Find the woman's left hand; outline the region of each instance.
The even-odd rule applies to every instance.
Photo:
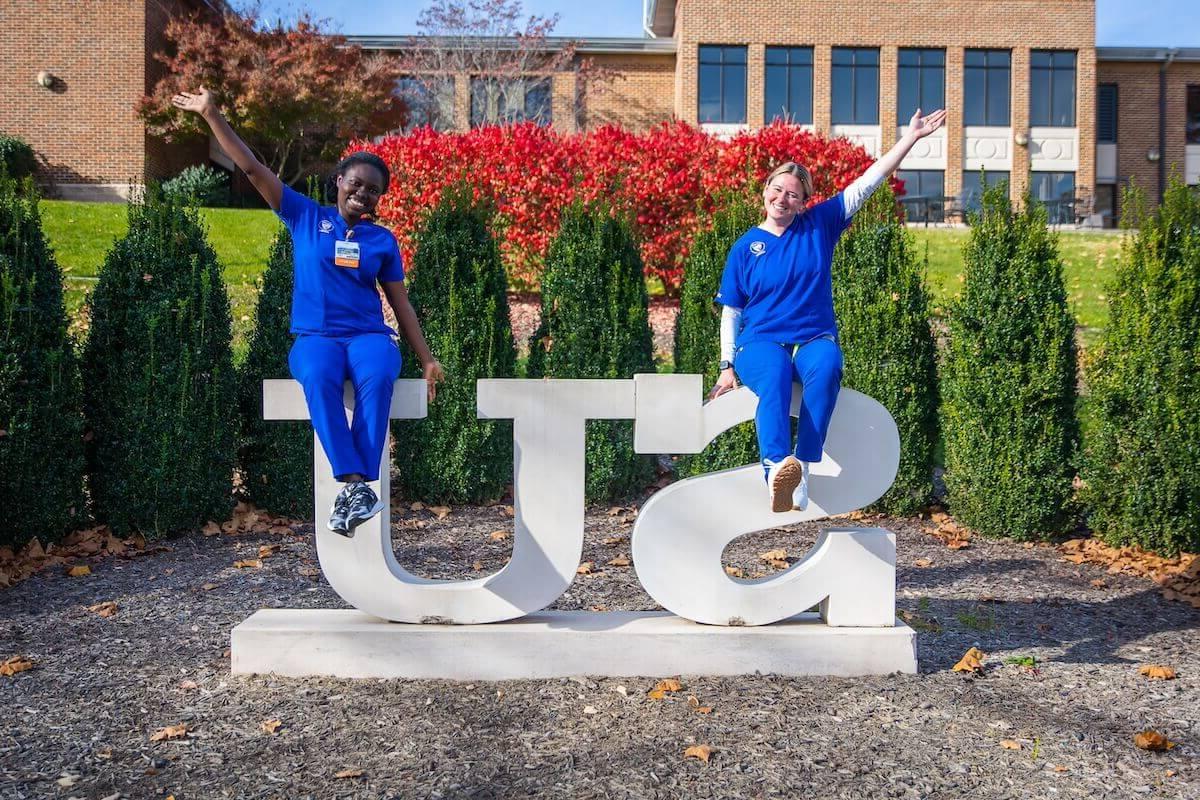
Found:
[[[946,109],[939,109],[926,116],[921,116],[921,109],[918,108],[910,120],[907,132],[913,137],[917,139],[925,137],[940,128],[944,123],[946,116]]]
[[[428,397],[429,401],[433,401],[436,396],[436,385],[445,379],[445,373],[440,363],[435,358],[423,364],[423,376],[427,383],[428,389]]]

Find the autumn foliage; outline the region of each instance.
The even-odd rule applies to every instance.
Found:
[[[755,192],[774,165],[790,159],[805,163],[815,176],[817,200],[830,196],[862,173],[873,160],[865,150],[843,139],[832,140],[780,122],[721,141],[688,124],[674,121],[637,134],[612,125],[566,135],[531,123],[508,126],[488,126],[461,133],[442,133],[425,127],[403,136],[390,136],[376,143],[356,142],[349,149],[367,149],[383,157],[392,171],[392,187],[379,206],[380,221],[392,227],[408,257],[423,215],[436,205],[446,188],[463,182],[471,187],[476,198],[496,207],[493,225],[512,281],[518,286],[537,286],[552,234],[558,230],[563,211],[576,201],[604,200],[631,221],[647,274],[659,278],[670,293],[678,288],[689,245],[717,196],[726,191]]]

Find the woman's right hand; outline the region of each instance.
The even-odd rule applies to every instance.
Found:
[[[208,89],[202,86],[195,93],[181,92],[173,96],[171,101],[174,106],[183,110],[193,112],[204,116],[210,111],[215,109],[215,102],[212,95]]]
[[[738,384],[733,368],[731,367],[722,371],[718,377],[717,381],[709,395],[710,400],[714,399],[727,392],[737,388]]]

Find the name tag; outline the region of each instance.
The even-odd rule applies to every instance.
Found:
[[[359,243],[350,241],[336,241],[335,246],[335,264],[342,267],[358,269],[359,265]]]

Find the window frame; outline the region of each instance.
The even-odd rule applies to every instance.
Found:
[[[1072,128],[1077,127],[1078,87],[1078,53],[1073,50],[1036,49],[1030,51],[1029,117],[1031,127]],[[1069,73],[1070,99],[1064,110],[1058,97],[1058,88]],[[1039,90],[1045,88],[1045,117],[1040,116],[1038,105]],[[1049,64],[1037,64],[1039,58],[1048,58]],[[1069,66],[1058,63],[1068,56],[1070,61]],[[1065,122],[1059,120],[1065,118]]]
[[[830,100],[831,125],[880,125],[881,88],[880,83],[880,51],[878,47],[858,47],[840,46],[831,48]],[[872,119],[860,119],[858,113],[858,89],[860,78],[860,70],[874,70],[874,102],[872,106]],[[850,107],[852,119],[838,119],[837,99],[838,69],[849,69],[850,83]],[[838,55],[851,55],[851,64],[838,64]],[[868,55],[874,58],[873,63],[858,64],[859,58]]]
[[[791,124],[810,125],[814,123],[814,48],[810,46],[771,45],[765,48],[764,57],[764,70],[763,93],[765,123],[769,124],[777,120],[783,120]],[[794,91],[794,82],[797,78],[796,73],[802,73],[807,71],[807,107],[801,114],[791,107]],[[769,98],[771,91],[773,73],[777,75],[782,72],[783,84],[782,89],[786,104],[782,113],[772,111],[772,104]],[[784,53],[786,60],[781,63],[772,63],[770,59],[773,53]],[[793,57],[798,53],[805,53],[808,61],[794,62]],[[803,73],[798,80],[804,81]]]
[[[964,126],[997,127],[1012,127],[1012,51],[1008,49],[968,48],[964,52],[964,63],[963,84],[965,97],[977,96],[969,86],[973,70],[981,70],[983,106],[983,122],[971,119],[971,107],[965,103],[963,111]],[[1005,103],[1005,113],[1002,121],[993,118],[990,112],[992,92],[995,88],[992,79],[999,72],[1005,73],[1006,79],[1003,84],[1006,92]],[[982,54],[985,62],[981,65],[973,65],[969,63],[974,53]],[[1003,66],[989,63],[991,59],[1003,56],[1006,62]]]
[[[747,124],[748,63],[748,45],[710,44],[699,44],[697,51],[697,124]],[[705,93],[703,87],[703,78],[705,66],[718,68],[719,105],[720,111],[717,119],[706,118],[703,109]],[[733,113],[736,109],[730,109],[726,94],[728,83],[726,70],[741,69],[741,103],[740,114]],[[720,55],[719,61],[706,60],[706,51],[711,60],[714,51],[719,51]],[[728,55],[740,52],[741,60],[729,60]]]

